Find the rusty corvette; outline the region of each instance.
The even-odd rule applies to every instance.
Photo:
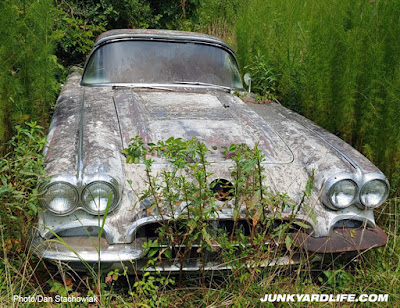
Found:
[[[112,268],[131,261],[139,263],[145,258],[144,243],[148,237],[149,231],[160,218],[145,211],[127,181],[138,191],[145,188],[143,164],[127,164],[122,151],[134,137],[138,136],[148,143],[172,137],[186,139],[196,138],[210,147],[220,148],[232,144],[258,145],[265,156],[265,185],[273,192],[284,192],[295,202],[300,203],[308,179],[313,176],[313,187],[309,203],[315,217],[301,207],[296,214],[296,219],[311,227],[307,232],[299,232],[294,240],[301,250],[314,254],[328,254],[363,250],[384,245],[388,237],[375,223],[374,210],[388,198],[389,184],[383,173],[366,158],[342,140],[301,116],[285,108],[278,102],[255,104],[241,99],[236,93],[245,93],[234,52],[228,44],[212,36],[196,33],[161,30],[128,30],[105,31],[97,40],[83,70],[76,69],[71,72],[60,94],[47,138],[48,146],[45,151],[46,171],[49,179],[41,188],[43,195],[42,206],[34,239],[37,254],[45,259],[65,262],[78,269],[83,260],[88,264],[100,261]],[[210,154],[211,181],[218,179],[232,182],[230,170],[231,161],[216,151]],[[216,220],[222,223],[233,219],[230,207],[221,209]],[[183,270],[196,270],[200,265],[195,260],[184,265]],[[107,209],[107,214],[99,241],[91,240],[99,234],[99,225]],[[164,270],[176,270],[180,267],[172,263],[159,265]],[[206,269],[222,268],[220,263],[208,263]],[[163,168],[166,162],[157,160],[154,168]],[[280,263],[290,264],[296,261],[285,258]]]

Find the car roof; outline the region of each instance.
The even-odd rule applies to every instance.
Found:
[[[116,30],[110,30],[103,33],[98,37],[95,43],[95,47],[104,43],[115,40],[124,39],[154,39],[170,41],[177,41],[194,42],[218,45],[227,49],[234,53],[233,49],[230,45],[223,41],[215,37],[201,33],[190,32],[184,31],[168,30],[150,29],[118,29]]]

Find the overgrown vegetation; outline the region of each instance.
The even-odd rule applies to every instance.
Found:
[[[6,142],[12,137],[12,126],[29,121],[38,121],[41,125],[46,126],[50,118],[56,95],[65,79],[68,67],[72,65],[83,64],[97,36],[106,30],[118,28],[182,28],[188,30],[195,30],[199,28],[195,23],[197,16],[198,0],[192,0],[177,2],[134,0],[115,1],[107,0],[92,0],[80,1],[62,0],[58,1],[48,0],[33,1],[29,0],[5,0],[0,2],[0,33],[2,41],[0,48],[0,155],[6,154],[2,144]]]
[[[32,122],[29,126],[19,128],[10,146],[22,149],[2,160],[1,165],[4,175],[1,182],[13,184],[4,186],[6,207],[1,216],[10,219],[25,219],[15,224],[2,222],[1,237],[3,244],[0,291],[0,300],[6,304],[13,295],[28,296],[36,294],[45,296],[96,297],[99,305],[106,308],[111,305],[156,307],[217,306],[231,306],[250,307],[259,306],[265,294],[283,293],[368,294],[380,293],[389,294],[390,304],[400,301],[398,290],[398,271],[389,270],[397,267],[399,249],[398,240],[399,224],[397,215],[386,214],[385,208],[377,217],[388,227],[389,244],[385,247],[361,253],[344,262],[341,255],[326,256],[324,262],[309,263],[309,257],[304,255],[299,265],[283,267],[276,266],[263,268],[257,267],[278,258],[298,258],[300,252],[292,242],[290,233],[307,228],[305,224],[292,220],[298,208],[286,195],[271,195],[263,184],[264,175],[262,164],[264,157],[260,150],[243,145],[235,145],[225,148],[225,153],[234,163],[231,170],[232,185],[219,181],[213,181],[210,187],[206,178],[211,176],[211,165],[206,158],[209,151],[204,144],[196,140],[185,141],[173,138],[153,144],[145,144],[137,137],[124,152],[129,163],[144,164],[146,168],[146,188],[142,191],[135,191],[142,203],[148,204],[148,214],[162,219],[153,238],[149,238],[143,246],[146,252],[147,260],[141,274],[136,272],[135,262],[121,270],[106,271],[99,265],[95,271],[90,267],[87,274],[77,274],[64,265],[56,267],[41,262],[32,256],[30,245],[21,245],[20,227],[26,231],[33,213],[28,212],[37,210],[37,174],[43,174],[43,157],[38,152],[44,145],[42,129]],[[161,263],[166,264],[172,260],[182,268],[195,260],[200,268],[199,275],[161,275],[157,268]],[[232,226],[216,223],[216,211],[229,208],[233,213]],[[152,168],[155,157],[169,159],[171,169],[154,172]],[[202,271],[215,259],[223,265],[232,268],[230,272]],[[305,188],[304,200],[306,203],[312,187],[311,180]],[[10,169],[17,168],[21,176],[16,179]],[[394,207],[391,212],[396,212],[398,204],[393,201],[386,206]],[[99,216],[99,240],[104,219]],[[289,210],[289,216],[284,220],[281,211]],[[309,303],[298,303],[299,308]],[[14,241],[8,235],[12,231]],[[30,189],[21,192],[26,186]]]
[[[140,202],[149,201],[151,205],[147,209],[147,214],[161,220],[161,225],[157,231],[157,239],[165,248],[162,252],[171,249],[180,266],[180,283],[182,279],[182,270],[192,258],[203,272],[207,262],[216,259],[223,263],[225,267],[241,268],[248,264],[252,268],[268,259],[293,256],[291,231],[297,228],[308,228],[308,225],[292,220],[304,204],[294,204],[285,194],[272,195],[263,184],[265,179],[263,163],[265,157],[257,147],[250,149],[246,144],[234,145],[224,148],[224,154],[235,162],[231,172],[232,184],[215,178],[209,186],[209,179],[213,175],[210,164],[207,160],[207,155],[210,151],[203,143],[193,139],[187,141],[173,138],[153,144],[144,144],[140,138],[135,138],[125,152],[128,162],[142,162],[146,167],[146,183],[148,187],[144,192],[137,192]],[[172,164],[172,170],[164,170],[156,174],[152,172],[153,155],[167,157]],[[218,215],[223,209],[234,218],[220,223]],[[285,243],[285,254],[276,249],[276,242]],[[309,184],[305,196],[309,197],[312,191]],[[287,214],[284,219],[283,211]]]
[[[32,120],[38,121],[42,125],[47,123],[51,107],[54,103],[55,96],[59,88],[55,76],[59,67],[56,56],[53,54],[55,43],[52,33],[54,25],[54,3],[50,0],[33,1],[11,0],[0,1],[0,34],[2,41],[0,48],[0,155],[4,153],[3,143],[9,140],[12,134],[12,126]]]
[[[0,200],[1,204],[0,213],[0,238],[2,248],[0,254],[0,275],[1,279],[0,288],[0,303],[9,303],[14,294],[24,294],[26,287],[30,288],[29,281],[34,279],[37,265],[31,260],[31,248],[29,236],[30,228],[35,220],[39,207],[39,177],[44,177],[44,158],[42,154],[46,141],[42,127],[33,122],[22,125],[18,125],[10,142],[6,145],[8,153],[5,157],[0,159]]]
[[[255,88],[261,95],[272,94],[288,107],[301,113],[323,127],[336,134],[359,150],[376,164],[388,177],[392,185],[392,193],[398,196],[400,173],[400,124],[398,120],[400,113],[399,91],[400,87],[400,70],[399,45],[395,43],[400,34],[400,29],[397,25],[400,11],[400,4],[395,1],[347,1],[337,0],[327,3],[313,0],[301,1],[274,1],[249,0],[245,1],[230,1],[220,5],[211,22],[219,22],[223,20],[234,28],[235,44],[239,61],[242,67],[254,73]],[[271,88],[271,77],[276,86]],[[210,4],[217,5],[210,0]]]

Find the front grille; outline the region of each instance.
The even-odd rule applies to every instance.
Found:
[[[349,219],[345,219],[339,221],[334,224],[333,229],[344,228],[359,228],[364,225],[364,222],[357,220]]]
[[[236,235],[236,231],[240,231],[244,236],[252,236],[252,231],[258,233],[264,232],[271,233],[284,224],[288,224],[288,221],[284,221],[275,219],[264,225],[256,224],[253,228],[252,222],[244,219],[239,220],[235,222],[231,219],[223,219],[219,220],[211,220],[207,222],[207,228],[209,233],[214,236],[221,235],[221,232],[230,237]],[[160,236],[159,228],[163,226],[177,234],[184,234],[187,232],[186,221],[170,220],[168,221],[158,221],[140,226],[136,231],[136,238],[144,237],[151,238],[156,238]],[[300,231],[302,228],[295,224],[290,224],[287,231],[289,233],[294,233]]]

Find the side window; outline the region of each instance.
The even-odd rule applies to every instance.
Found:
[[[224,67],[224,71],[230,73],[230,76],[227,76],[227,78],[231,79],[233,84],[235,85],[235,88],[241,88],[243,87],[238,68],[236,62],[233,57],[229,54],[226,54],[225,58]]]

